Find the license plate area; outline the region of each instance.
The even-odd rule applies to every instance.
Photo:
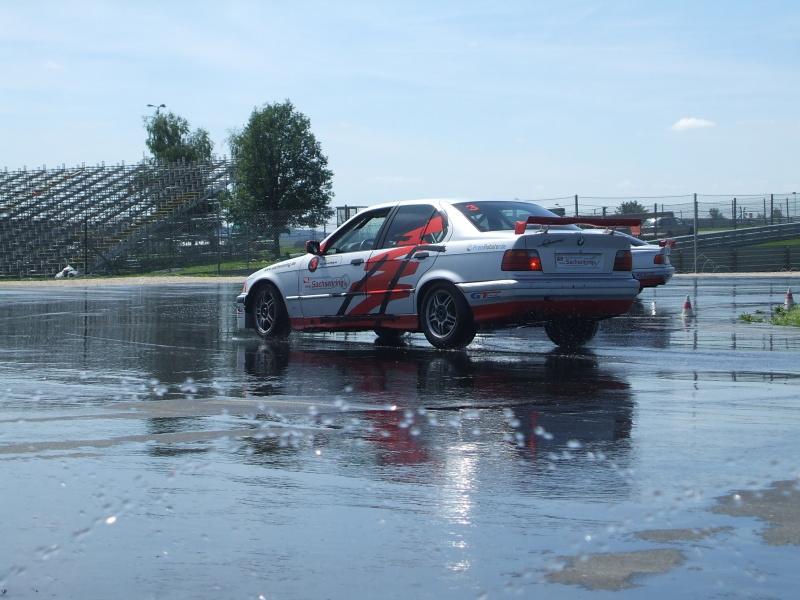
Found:
[[[588,271],[600,270],[602,254],[590,253],[582,254],[574,253],[557,253],[555,256],[555,264],[557,268],[580,270],[590,270]]]

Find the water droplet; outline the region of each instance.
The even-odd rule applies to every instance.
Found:
[[[116,523],[117,519],[117,517],[112,515],[113,516],[110,516],[105,519],[105,523],[108,525],[112,525]]]

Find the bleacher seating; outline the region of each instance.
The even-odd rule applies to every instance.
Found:
[[[69,263],[88,273],[107,271],[130,259],[128,255],[151,239],[159,240],[159,233],[167,228],[173,236],[190,218],[208,210],[208,200],[229,183],[230,163],[224,159],[213,159],[207,162],[168,165],[148,162],[135,165],[85,166],[70,168],[0,171],[0,277],[52,276]]]

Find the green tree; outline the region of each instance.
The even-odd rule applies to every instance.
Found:
[[[616,209],[616,214],[642,214],[647,213],[647,210],[642,204],[635,200],[629,200],[621,203]]]
[[[718,222],[724,219],[724,216],[720,209],[715,207],[709,208],[709,215],[713,226]]]
[[[208,133],[205,129],[199,128],[191,132],[188,121],[184,118],[171,112],[163,113],[157,110],[153,116],[143,118],[147,134],[146,145],[156,160],[167,163],[201,161],[210,159],[213,146]]]
[[[329,205],[332,198],[332,172],[327,167],[327,159],[311,130],[309,119],[295,109],[290,100],[267,105],[254,109],[246,126],[231,136],[230,143],[235,172],[234,194],[229,209],[234,222],[258,227],[263,230],[273,242],[274,253],[279,254],[280,235],[297,226],[317,227],[330,218],[333,212]]]

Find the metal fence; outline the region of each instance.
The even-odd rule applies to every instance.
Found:
[[[232,184],[232,164],[224,158],[201,163],[168,165],[148,164],[0,171],[0,278],[51,277],[69,263],[83,273],[135,273],[179,270],[200,273],[245,273],[276,258],[303,252],[306,239],[321,239],[364,206],[338,205],[330,222],[320,228],[285,230],[277,247],[265,227],[226,222],[221,195]],[[647,239],[673,237],[678,240],[672,260],[680,272],[704,272],[797,270],[800,249],[782,241],[800,238],[800,209],[795,192],[778,194],[686,195],[653,197],[637,196],[602,197],[577,195],[530,200],[564,215],[616,215],[624,204],[639,203],[642,219],[656,219],[653,227],[641,236]],[[659,224],[665,216],[683,225],[683,230],[671,231]],[[758,247],[766,241],[779,247]]]

